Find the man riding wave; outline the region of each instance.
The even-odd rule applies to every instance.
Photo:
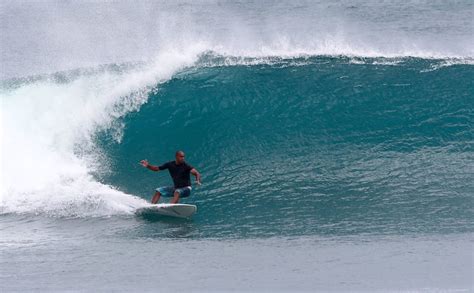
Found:
[[[201,175],[195,168],[185,162],[185,155],[183,151],[177,151],[175,155],[175,160],[167,162],[160,166],[153,166],[146,160],[139,161],[141,165],[151,170],[156,172],[168,169],[169,173],[173,180],[174,186],[165,186],[157,188],[155,193],[151,201],[154,204],[158,203],[161,196],[172,197],[170,204],[178,203],[181,198],[190,196],[192,189],[191,185],[190,174],[195,176],[197,185],[201,185]]]

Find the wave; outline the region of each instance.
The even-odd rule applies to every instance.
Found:
[[[291,234],[291,227],[305,222],[305,233],[314,233],[324,229],[349,231],[439,229],[447,231],[468,229],[472,212],[463,205],[469,197],[472,170],[464,163],[472,159],[472,96],[470,92],[472,67],[468,60],[408,58],[365,58],[349,56],[257,57],[228,56],[208,51],[205,46],[187,51],[170,51],[150,63],[126,63],[4,81],[1,88],[3,137],[9,137],[2,144],[2,174],[1,213],[35,213],[53,216],[102,216],[130,213],[144,205],[155,185],[168,184],[167,177],[148,173],[136,163],[145,157],[155,162],[166,160],[177,149],[186,149],[189,161],[204,173],[205,186],[192,198],[212,217],[199,219],[211,229],[220,229],[218,233],[234,233],[221,228],[218,223],[226,223],[243,233],[252,233],[252,227],[235,217],[229,218],[226,210],[235,215],[244,215],[254,223],[266,222]],[[277,233],[269,227],[265,233]]]

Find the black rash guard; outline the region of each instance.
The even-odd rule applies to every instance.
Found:
[[[180,188],[188,186],[191,186],[190,173],[190,172],[193,168],[193,167],[185,162],[182,163],[178,165],[175,161],[170,161],[158,167],[160,171],[161,170],[165,170],[168,169],[171,176],[173,180],[175,189],[176,188]]]

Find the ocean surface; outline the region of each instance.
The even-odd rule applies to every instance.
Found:
[[[0,4],[1,190],[0,199],[0,291],[128,291],[183,292],[200,291],[291,292],[349,291],[474,292],[474,4],[470,1],[253,1],[107,2],[5,1]],[[198,212],[190,220],[135,214],[135,210],[148,205],[156,187],[172,184],[168,172],[151,172],[138,164],[144,158],[157,165],[174,159],[175,150],[184,150],[187,162],[202,173],[202,186],[194,186],[192,196],[180,202],[198,205]]]

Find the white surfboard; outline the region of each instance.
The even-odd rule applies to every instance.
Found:
[[[136,210],[136,214],[155,214],[174,217],[183,218],[189,218],[196,213],[197,209],[197,205],[183,204],[169,204],[163,203],[165,204],[161,204],[151,205],[146,207],[140,208]]]

